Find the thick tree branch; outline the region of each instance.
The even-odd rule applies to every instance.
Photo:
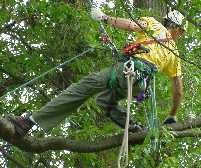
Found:
[[[40,138],[32,137],[28,136],[23,138],[16,137],[15,134],[14,129],[11,123],[5,119],[1,118],[0,121],[0,137],[6,141],[18,147],[22,150],[35,153],[39,153],[44,152],[50,150],[67,150],[75,152],[86,152],[84,153],[92,152],[96,152],[105,150],[120,146],[122,142],[122,140],[123,134],[115,135],[110,137],[104,138],[99,138],[94,141],[81,141],[83,140],[78,141],[67,138],[61,137],[52,137]],[[190,131],[182,131],[188,129],[201,127],[201,117],[189,122],[191,121],[169,125],[172,129],[172,131],[176,131],[177,132],[173,132],[176,138],[185,137],[191,137],[195,135],[196,136],[194,132]],[[132,145],[138,144],[142,144],[146,136],[147,132],[141,132],[139,133],[133,133],[129,135],[129,144]],[[200,137],[200,132],[198,134]]]
[[[199,131],[189,130],[185,130],[187,131],[174,131],[172,132],[174,136],[174,137],[178,138],[191,137],[201,137],[201,132]]]
[[[179,122],[175,124],[172,124],[170,125],[173,131],[182,131],[188,129],[197,128],[201,127],[201,117],[199,117],[193,120],[191,120],[184,122]]]

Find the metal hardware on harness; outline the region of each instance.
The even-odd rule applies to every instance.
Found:
[[[107,35],[103,35],[102,34],[101,41],[103,44],[107,44],[109,41],[109,40]]]
[[[124,63],[124,70],[123,71],[125,75],[134,75],[135,71],[134,62],[130,56],[130,59]]]

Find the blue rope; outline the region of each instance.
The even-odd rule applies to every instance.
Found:
[[[8,94],[10,94],[14,93],[18,90],[23,88],[33,83],[43,77],[57,69],[63,67],[63,66],[68,64],[75,60],[76,59],[83,56],[84,55],[89,52],[93,52],[94,50],[94,48],[89,48],[89,49],[79,54],[72,58],[71,58],[63,63],[45,72],[33,79],[25,83],[20,86],[9,92],[8,92],[2,96],[1,95],[0,100],[4,99]]]
[[[150,88],[151,98],[151,106],[150,115],[149,113],[148,117],[149,133],[151,146],[155,153],[156,151],[157,153],[159,146],[159,129],[157,111],[156,105],[155,84],[155,73],[153,76],[153,82],[151,90]]]

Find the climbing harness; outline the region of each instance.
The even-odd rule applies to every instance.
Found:
[[[150,87],[145,90],[149,90],[150,95],[151,99],[151,109],[149,114],[148,115],[148,127],[149,131],[148,134],[150,138],[150,141],[151,147],[153,150],[153,152],[158,152],[159,148],[159,124],[157,116],[156,102],[155,91],[155,74],[153,70],[153,75],[150,75],[153,80],[152,80],[153,82],[151,86],[151,89]],[[141,45],[146,44],[150,44],[157,43],[161,44],[163,42],[167,42],[173,39],[169,38],[165,39],[155,39],[152,35],[153,40],[150,40],[138,43],[139,44],[132,44],[128,46],[123,50],[125,54],[132,55],[133,53],[133,51]],[[132,20],[136,23],[138,24],[138,22],[133,18],[131,13],[129,10],[129,8],[126,9],[126,8],[123,1],[121,1],[125,10],[129,15],[131,19]],[[142,93],[138,95],[138,99],[140,99],[144,97],[143,94],[144,93]],[[193,64],[194,66],[195,64],[189,61],[186,62]],[[179,57],[182,59],[186,61],[186,59]],[[179,56],[174,53],[178,58]],[[149,80],[148,82],[150,82]]]
[[[118,158],[118,168],[125,168],[128,164],[128,135],[130,116],[132,97],[132,89],[133,85],[141,85],[141,87],[146,89],[144,89],[135,97],[138,103],[142,101],[150,96],[151,98],[151,111],[148,117],[148,125],[150,140],[150,144],[154,151],[157,151],[158,147],[158,142],[159,136],[157,118],[156,104],[155,97],[155,72],[157,72],[155,65],[148,62],[135,57],[135,54],[146,53],[150,52],[150,50],[139,43],[133,43],[123,48],[123,57],[125,58],[124,62],[124,69],[123,71],[127,79],[128,90],[127,107],[127,113],[124,134],[123,139]],[[115,64],[120,60],[117,49],[114,44],[109,37],[102,23],[101,24],[100,32],[102,33],[101,40],[103,44],[107,44],[112,51],[112,57],[114,62],[111,70],[111,74],[110,79],[108,82],[108,87],[111,89],[115,89],[119,87],[118,82],[116,78],[116,71]],[[154,87],[151,89],[149,88],[149,84],[152,79],[154,79]],[[144,42],[145,44],[148,43],[150,44],[154,42],[153,40]],[[134,82],[134,77],[138,78],[137,79],[135,84]]]
[[[139,54],[142,52],[137,52],[137,53],[135,52],[139,49],[143,50],[143,54],[144,52],[147,53],[150,51],[149,49],[144,47],[143,45],[147,45],[157,43],[155,40],[147,40],[145,41],[139,42],[135,42],[130,44],[126,44],[126,45],[123,49],[123,53],[127,55]],[[159,42],[167,42],[173,39],[171,38],[166,38],[164,39],[158,39]]]
[[[146,88],[143,92],[144,94],[145,90],[149,91],[151,99],[151,109],[148,115],[148,131],[149,129],[148,135],[150,139],[151,150],[152,148],[154,152],[158,152],[159,146],[159,129],[157,115],[156,103],[155,92],[155,77],[156,69],[152,70],[151,72],[147,71],[146,70],[146,63],[143,68],[143,63],[141,63],[135,60],[135,58],[130,57],[128,61],[124,63],[124,71],[123,71],[127,79],[128,91],[127,90],[128,95],[127,100],[127,112],[126,121],[123,139],[121,148],[120,149],[118,160],[118,168],[125,168],[128,164],[128,135],[130,116],[131,109],[132,95],[132,88],[134,84],[135,86],[134,79],[135,78],[139,78],[136,80],[143,81],[142,79],[147,80],[149,80],[149,82],[146,81],[144,82],[146,86],[144,87]],[[140,74],[144,74],[141,72],[145,72],[150,73],[149,75],[151,76],[146,76],[146,78],[140,75]],[[150,80],[154,81],[153,82],[149,87],[149,84]]]
[[[131,104],[132,100],[132,89],[133,85],[135,85],[134,81],[134,77],[138,79],[135,82],[139,82],[137,84],[145,85],[144,86],[145,90],[142,91],[136,98],[137,101],[141,101],[145,99],[149,95],[146,93],[150,90],[148,86],[151,79],[154,78],[154,83],[155,81],[155,74],[153,78],[152,74],[155,70],[155,68],[150,68],[150,63],[141,60],[136,58],[132,58],[136,54],[144,53],[148,53],[149,51],[150,50],[144,47],[143,48],[143,44],[150,44],[155,43],[155,40],[148,40],[150,41],[146,41],[139,43],[135,43],[128,45],[127,46],[123,48],[123,53],[124,57],[128,60],[124,63],[124,73],[127,79],[128,90],[127,107],[127,112],[125,128],[122,144],[121,148],[120,149],[118,160],[118,168],[126,168],[128,164],[128,133],[130,117]],[[119,60],[119,55],[116,47],[109,37],[109,36],[104,27],[101,21],[100,24],[100,32],[102,33],[101,42],[108,45],[112,52],[112,57],[114,62],[111,71],[111,76],[109,82],[108,80],[108,85],[109,89],[116,89],[118,86],[118,82],[116,76],[116,70],[115,65],[120,59]],[[157,118],[156,110],[155,91],[155,82],[154,84],[154,88],[153,93],[151,89],[151,100],[152,104],[151,109],[152,109],[151,118],[149,116],[149,127],[152,146],[154,146],[154,150],[156,150],[158,137],[157,138],[158,132],[157,134],[158,125],[156,124]],[[165,42],[171,40],[169,39],[161,39],[162,42]]]
[[[127,114],[125,128],[123,140],[118,159],[118,168],[125,168],[128,164],[128,134],[130,115],[130,110],[132,98],[132,89],[133,85],[142,85],[143,90],[135,97],[137,102],[140,102],[147,98],[151,95],[151,111],[149,115],[148,122],[149,133],[151,142],[150,142],[152,147],[156,152],[158,148],[159,131],[158,133],[158,129],[157,114],[156,108],[155,91],[155,74],[157,71],[157,69],[154,64],[152,64],[146,61],[139,58],[133,57],[133,54],[131,55],[126,56],[128,60],[124,64],[124,71],[123,71],[127,79],[128,90],[127,109]],[[151,87],[149,85],[152,78],[154,82],[153,84],[153,88],[149,88]],[[139,49],[140,49],[139,45],[135,51],[136,54],[138,48]],[[136,83],[133,82],[134,78],[136,78]],[[148,51],[149,50],[144,50],[144,52]]]
[[[121,148],[120,149],[118,160],[118,168],[126,168],[128,164],[128,133],[130,117],[131,104],[132,100],[132,92],[133,82],[134,76],[136,72],[134,68],[134,63],[131,57],[130,58],[127,62],[124,63],[124,71],[123,71],[127,79],[128,90],[127,105],[127,114],[125,128],[122,144]]]

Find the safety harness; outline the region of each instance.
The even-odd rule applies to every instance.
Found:
[[[120,87],[118,83],[117,76],[117,74],[115,66],[117,62],[121,61],[125,62],[129,60],[130,60],[131,57],[133,62],[136,70],[137,80],[134,84],[145,88],[145,90],[141,91],[136,97],[136,101],[140,102],[147,98],[149,94],[148,93],[148,88],[150,80],[153,78],[153,72],[154,74],[157,70],[157,69],[155,65],[150,63],[149,62],[133,56],[136,54],[145,53],[151,52],[150,51],[150,50],[139,43],[135,43],[127,45],[122,49],[123,53],[120,58],[120,56],[116,47],[109,37],[102,23],[101,24],[100,31],[102,34],[101,41],[103,44],[107,44],[110,48],[112,52],[113,61],[113,65],[112,65],[110,78],[107,85],[109,89],[112,89],[117,91],[118,93],[119,89],[118,88]],[[153,41],[151,40],[147,43],[151,44]],[[145,87],[143,86],[146,85]]]
[[[142,43],[134,43],[127,46],[123,48],[123,53],[121,57],[120,57],[116,47],[109,37],[102,23],[101,24],[100,32],[102,33],[101,40],[103,44],[107,44],[112,51],[112,55],[114,62],[111,70],[111,74],[110,78],[108,82],[108,88],[118,91],[119,85],[117,78],[117,74],[115,65],[119,61],[124,61],[124,73],[127,79],[128,90],[127,107],[127,114],[124,134],[121,148],[120,149],[118,160],[118,168],[126,168],[128,164],[128,135],[130,116],[130,111],[132,99],[132,89],[133,85],[141,85],[145,89],[142,91],[135,97],[138,102],[140,102],[147,98],[151,95],[151,111],[148,115],[148,126],[149,132],[148,134],[150,138],[150,143],[155,152],[158,148],[158,140],[159,136],[157,116],[156,106],[155,91],[155,73],[158,71],[155,65],[134,56],[136,54],[144,53],[148,53],[150,50],[142,46]],[[143,42],[145,44],[150,44],[154,42],[153,40],[149,40],[151,41]],[[154,80],[152,87],[153,88],[149,87],[150,83],[153,78],[153,82]],[[134,84],[134,77],[137,77],[137,79]],[[169,41],[167,39],[163,41]]]

